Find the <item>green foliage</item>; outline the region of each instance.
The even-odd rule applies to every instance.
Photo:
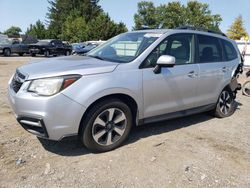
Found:
[[[47,31],[44,24],[39,20],[33,25],[34,24],[30,24],[29,28],[27,28],[27,30],[25,34],[30,36],[35,37],[38,39],[45,39],[47,36]]]
[[[114,36],[127,31],[127,30],[126,26],[122,23],[117,24],[112,21],[109,16],[108,14],[102,13],[100,15],[90,21],[88,25],[88,35],[90,39],[95,40],[107,40]]]
[[[19,37],[20,36],[20,32],[22,32],[22,31],[19,27],[13,26],[12,26],[4,32],[4,34],[9,36],[12,37]]]
[[[143,2],[138,3],[138,13],[134,15],[135,27],[135,29],[138,29],[143,27],[144,26],[151,27],[149,28],[154,28],[158,27],[159,23],[157,18],[158,10],[154,5],[153,2],[141,1]]]
[[[48,28],[47,35],[51,38],[59,38],[64,40],[68,40],[72,42],[76,42],[90,40],[97,40],[101,39],[105,40],[110,38],[118,34],[127,30],[124,24],[122,23],[117,24],[112,21],[108,15],[104,13],[102,9],[98,4],[99,0],[49,0],[50,7],[47,15],[48,19]]]
[[[60,36],[61,39],[72,42],[78,42],[87,40],[88,38],[86,33],[87,27],[85,19],[82,17],[78,16],[78,14],[70,14],[66,19],[66,20],[63,25],[62,32]]]
[[[219,25],[222,20],[221,16],[217,14],[213,15],[209,9],[208,4],[202,3],[195,1],[189,1],[186,6],[177,1],[171,2],[165,5],[161,5],[156,8],[152,2],[147,2],[143,1],[138,4],[138,12],[134,15],[135,25],[134,29],[140,29],[143,24],[151,28],[173,28],[185,25],[189,25],[197,27],[207,28],[208,29],[219,30]]]
[[[243,19],[241,15],[239,15],[235,20],[228,30],[227,33],[228,37],[234,40],[239,40],[243,37],[247,37],[248,35],[248,34],[245,28],[244,29],[244,24]]]

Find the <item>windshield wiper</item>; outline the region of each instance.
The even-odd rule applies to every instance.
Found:
[[[93,55],[87,55],[87,56],[101,60],[104,60],[102,57]]]

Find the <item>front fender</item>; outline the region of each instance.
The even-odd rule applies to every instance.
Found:
[[[118,94],[122,94],[127,95],[134,99],[137,104],[139,112],[139,118],[142,117],[142,111],[139,109],[143,109],[142,83],[142,76],[141,71],[139,68],[138,71],[133,71],[129,73],[129,77],[127,72],[113,72],[109,73],[99,74],[84,76],[79,80],[63,91],[62,93],[73,100],[77,102],[86,108],[87,108],[96,101],[101,98],[109,95]]]

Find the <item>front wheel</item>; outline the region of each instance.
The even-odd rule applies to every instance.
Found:
[[[120,146],[128,136],[129,133],[132,126],[132,114],[130,108],[124,103],[118,99],[108,99],[97,104],[93,106],[86,116],[83,122],[83,128],[80,134],[82,140],[85,146],[89,149],[93,151],[101,152],[105,152],[116,148]]]
[[[231,116],[235,111],[237,107],[236,103],[234,99],[233,93],[229,88],[228,90],[227,88],[223,90],[220,95],[217,103],[214,115],[219,118],[222,118]]]
[[[250,81],[248,81],[244,83],[242,87],[242,93],[246,96],[250,97]]]
[[[11,50],[7,48],[6,50],[5,48],[3,54],[4,52],[4,56],[9,57],[11,54]]]

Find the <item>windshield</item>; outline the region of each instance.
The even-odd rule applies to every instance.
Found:
[[[117,36],[111,39],[107,42],[94,49],[87,54],[87,56],[109,61],[121,63],[127,63],[132,61],[137,57],[157,39],[159,38],[161,34],[153,33],[141,32],[137,32],[139,33],[133,32],[135,33],[125,33]]]
[[[3,45],[10,45],[11,43],[12,42],[5,38],[1,39],[0,40],[0,44]]]

